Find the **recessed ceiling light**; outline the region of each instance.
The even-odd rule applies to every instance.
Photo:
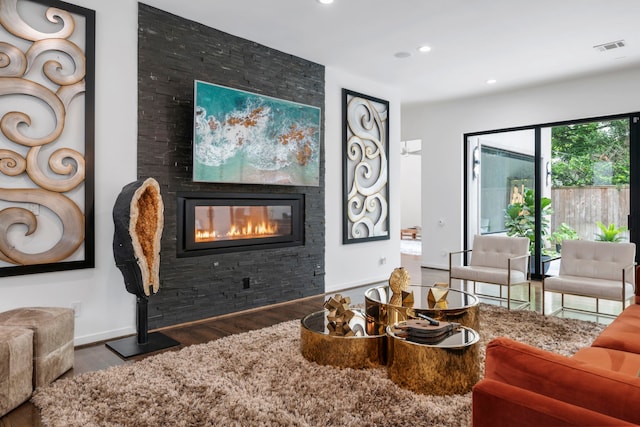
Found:
[[[425,53],[431,51],[431,47],[427,45],[425,45],[418,47],[417,50],[422,53]]]
[[[494,84],[498,81],[495,79],[488,79],[486,82],[486,84]]]
[[[397,58],[402,59],[407,58],[411,56],[411,53],[403,51],[399,51],[401,52],[397,52],[393,55]]]
[[[333,0],[317,0],[319,3],[324,4],[331,4],[335,1]]]

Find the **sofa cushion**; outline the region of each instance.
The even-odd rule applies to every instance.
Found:
[[[637,374],[640,369],[640,354],[633,353],[617,350],[600,347],[588,347],[580,350],[572,357],[575,359],[597,367],[633,376],[637,376]]]
[[[472,395],[473,403],[472,415],[473,421],[473,427],[511,427],[515,425],[519,427],[564,426],[614,426],[637,425],[578,406],[574,405],[520,388],[486,378],[474,386]]]
[[[622,270],[633,265],[635,257],[635,243],[598,242],[583,240],[564,240],[562,247],[562,257],[559,274],[562,276],[566,275],[573,276],[589,277],[608,280],[621,280],[622,276]],[[628,281],[633,283],[633,269],[627,272],[629,273]]]
[[[640,354],[640,305],[634,304],[628,307],[620,313],[618,317],[597,337],[591,346],[608,348]]]
[[[509,258],[527,255],[529,250],[529,239],[524,237],[513,237],[490,235],[474,235],[472,255],[470,265],[475,266],[492,267],[498,269],[506,269]],[[527,270],[527,258],[523,257],[513,261],[511,266],[512,270],[517,270],[525,274]]]
[[[511,270],[511,277],[509,282],[508,271],[506,268],[500,268],[476,266],[451,266],[451,276],[455,278],[461,278],[478,282],[487,283],[500,284],[507,285],[508,283],[515,284],[526,282],[527,277],[523,272],[516,270]]]
[[[601,279],[581,276],[566,275],[546,277],[544,283],[546,291],[560,292],[565,293],[614,300],[622,301],[622,282],[620,273],[620,279],[616,280]],[[630,283],[625,283],[625,294],[627,300],[634,296],[634,286]]]
[[[486,348],[485,378],[496,380],[519,388],[523,388],[573,405],[579,406],[617,418],[640,424],[640,411],[636,410],[640,399],[640,378],[596,367],[584,362],[540,349],[502,337],[492,340]]]

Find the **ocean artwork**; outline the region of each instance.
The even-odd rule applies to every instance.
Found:
[[[200,182],[244,183],[304,186],[319,186],[320,139],[320,108],[256,94],[195,80],[193,171],[193,180]]]

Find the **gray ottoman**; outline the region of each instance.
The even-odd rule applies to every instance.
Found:
[[[33,331],[25,328],[8,326],[0,326],[0,417],[4,415],[30,398],[33,388],[32,384],[33,364]]]
[[[74,312],[71,308],[49,307],[32,307],[28,308],[20,308],[0,313],[0,326],[17,326],[33,330],[33,389],[50,383],[68,370],[73,367],[74,359]]]

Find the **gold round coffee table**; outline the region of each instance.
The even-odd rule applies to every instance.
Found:
[[[440,395],[463,394],[469,392],[479,379],[480,371],[479,348],[478,349],[479,333],[470,328],[462,326],[457,332],[436,344],[422,344],[410,341],[397,335],[400,330],[396,326],[401,326],[403,321],[396,325],[387,327],[389,353],[388,358],[388,373],[391,380],[400,386],[422,394]]]
[[[474,295],[460,290],[422,285],[412,283],[407,290],[406,294],[410,293],[412,298],[407,298],[402,295],[394,294],[389,286],[379,286],[368,289],[365,293],[365,310],[367,318],[367,331],[371,334],[384,334],[387,327],[421,314],[437,319],[459,323],[477,331],[479,330],[479,299]],[[432,288],[437,291],[447,290],[446,297],[442,302],[435,304],[429,301],[429,292]]]
[[[359,369],[364,368],[378,367],[386,364],[387,338],[385,334],[371,335],[366,332],[366,319],[364,313],[353,309],[354,315],[349,322],[349,327],[357,334],[353,336],[331,335],[327,326],[327,310],[322,310],[308,315],[301,320],[301,352],[306,359],[320,364]]]

